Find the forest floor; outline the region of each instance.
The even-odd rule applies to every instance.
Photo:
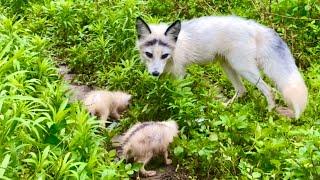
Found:
[[[69,86],[68,88],[71,93],[70,92],[71,98],[70,96],[71,102],[83,100],[87,93],[94,89],[95,88],[85,85],[81,85],[73,82],[73,78],[74,78],[76,74],[73,74],[70,69],[65,65],[63,64],[58,66],[59,70],[59,74],[61,75],[68,85]],[[152,169],[150,166],[149,169],[156,170],[157,172],[156,176],[150,177],[142,177],[138,176],[138,175],[134,177],[135,179],[148,180],[184,180],[188,179],[188,177],[187,173],[182,170],[178,171],[176,167],[172,165],[162,166],[159,164],[155,164],[151,163]]]

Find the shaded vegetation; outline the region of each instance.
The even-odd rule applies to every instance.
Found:
[[[0,0],[0,59],[0,179],[31,179],[40,178],[57,179],[128,178],[138,169],[137,165],[127,164],[123,161],[116,161],[115,152],[110,145],[110,139],[116,134],[120,133],[138,121],[176,119],[182,132],[172,145],[170,154],[174,160],[174,164],[188,171],[191,177],[200,179],[225,178],[256,179],[320,179],[320,121],[319,117],[320,87],[320,64],[318,60],[320,53],[320,3],[315,0],[250,1],[246,0],[224,1],[188,0],[190,1],[168,0],[137,1],[133,0],[96,1],[46,0]],[[305,79],[310,93],[308,107],[301,119],[294,120],[278,116],[275,112],[267,112],[267,103],[263,95],[252,86],[247,84],[248,95],[227,108],[220,103],[226,99],[221,94],[231,97],[235,91],[219,66],[214,64],[202,67],[194,65],[189,68],[187,77],[182,80],[176,80],[166,76],[157,79],[150,76],[141,63],[136,49],[135,18],[140,15],[150,22],[171,22],[177,19],[187,19],[204,15],[228,15],[233,14],[252,19],[275,29],[288,44]],[[80,103],[70,103],[65,85],[57,73],[54,63],[65,63],[78,75],[74,81],[84,84],[97,86],[114,90],[125,90],[133,95],[133,105],[119,124],[100,133],[95,119],[89,116]],[[276,95],[278,104],[283,104],[281,97]]]

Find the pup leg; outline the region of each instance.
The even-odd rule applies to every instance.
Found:
[[[145,165],[149,162],[152,157],[152,153],[147,153],[145,157],[141,158],[139,158],[138,162],[141,163],[143,163],[142,168],[141,166],[140,172],[145,176],[149,177],[154,176],[156,175],[156,171],[149,171],[145,170]]]
[[[114,119],[119,120],[120,119],[120,115],[117,110],[117,108],[114,108],[111,113],[111,115]]]
[[[168,158],[168,152],[167,149],[164,153],[164,156],[166,165],[170,165],[172,162],[172,160]]]
[[[109,115],[109,111],[110,110],[106,109],[102,112],[101,111],[100,121],[100,125],[101,127],[105,127],[105,125],[108,119]]]
[[[94,109],[90,109],[89,112],[91,116],[95,116],[97,113]]]
[[[231,67],[227,61],[223,60],[221,60],[220,63],[222,67],[228,78],[231,82],[236,91],[235,95],[226,103],[224,104],[227,106],[233,103],[235,99],[239,98],[237,97],[241,97],[246,93],[246,89],[241,81],[241,79],[235,70]]]

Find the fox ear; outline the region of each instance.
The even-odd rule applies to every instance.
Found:
[[[165,33],[165,35],[169,37],[176,42],[178,38],[179,33],[181,29],[181,24],[180,20],[178,20],[176,21],[168,27]]]
[[[145,21],[140,17],[137,17],[136,20],[136,27],[138,38],[139,39],[140,39],[152,33],[151,32],[151,31],[149,27]]]

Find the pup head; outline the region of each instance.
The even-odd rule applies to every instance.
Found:
[[[168,132],[172,137],[173,140],[173,137],[177,136],[179,132],[178,128],[178,124],[173,120],[170,120],[161,122],[162,123],[170,128],[170,131]]]
[[[167,62],[172,56],[178,37],[181,27],[181,22],[178,20],[176,21],[168,27],[168,26],[162,24],[158,25],[153,25],[149,26],[142,18],[138,17],[136,20],[136,28],[138,37],[137,46],[139,50],[141,58],[148,68],[148,72],[154,76],[158,76],[163,73]]]
[[[113,92],[113,100],[119,111],[122,112],[127,109],[130,104],[130,101],[132,97],[130,94],[123,92],[117,91],[119,92]]]

